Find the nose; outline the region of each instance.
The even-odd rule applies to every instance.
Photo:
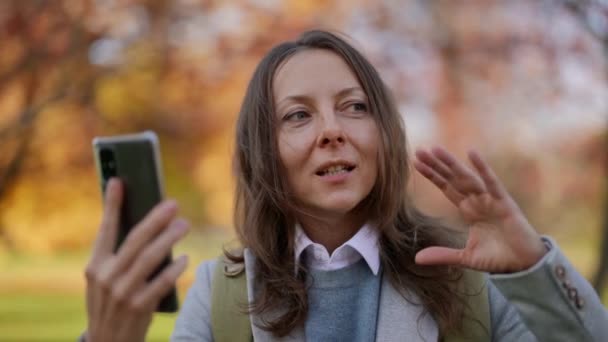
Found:
[[[346,136],[344,130],[343,130],[334,113],[323,116],[320,133],[318,137],[318,147],[336,147],[344,144],[346,140]]]

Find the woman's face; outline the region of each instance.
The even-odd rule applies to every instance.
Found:
[[[356,77],[343,60],[334,52],[318,49],[300,51],[288,59],[277,71],[274,78],[273,88],[278,128],[278,144],[280,159],[285,169],[289,187],[298,205],[311,214],[323,217],[339,217],[350,213],[371,191],[377,176],[377,159],[379,151],[379,130],[370,112],[367,98]]]

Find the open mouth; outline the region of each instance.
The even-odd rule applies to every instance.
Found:
[[[316,175],[321,176],[328,176],[351,172],[351,171],[355,169],[356,165],[341,164],[337,164],[339,165],[332,165],[316,172]]]

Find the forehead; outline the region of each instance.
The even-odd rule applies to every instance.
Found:
[[[308,49],[296,53],[288,59],[280,66],[275,74],[273,82],[273,91],[276,102],[287,97],[304,95],[309,96],[323,95],[329,92],[338,92],[343,89],[360,86],[356,76],[340,56],[333,52],[328,50],[318,49]]]

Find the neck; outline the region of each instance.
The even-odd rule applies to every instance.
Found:
[[[331,255],[333,251],[354,236],[364,223],[363,219],[351,213],[347,213],[349,214],[322,218],[318,217],[304,216],[297,218],[304,231],[313,242],[323,245]]]

